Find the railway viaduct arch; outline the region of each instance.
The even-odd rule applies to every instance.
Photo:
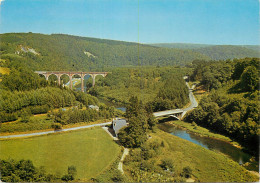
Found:
[[[62,75],[66,75],[69,76],[70,85],[70,89],[72,89],[73,84],[72,81],[72,77],[75,75],[79,75],[81,78],[81,91],[84,92],[84,79],[85,75],[90,75],[92,77],[93,83],[93,88],[95,85],[95,77],[99,75],[103,76],[104,77],[109,73],[107,72],[81,72],[71,71],[73,72],[67,71],[35,71],[35,73],[39,74],[44,76],[47,81],[50,75],[56,75],[56,76],[58,79],[58,83],[60,86],[61,82],[61,77]]]

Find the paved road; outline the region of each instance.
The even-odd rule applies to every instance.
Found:
[[[62,130],[50,131],[42,132],[32,133],[26,134],[12,135],[4,136],[0,136],[0,139],[14,138],[23,137],[36,136],[48,134],[63,132],[76,130],[88,128],[102,126],[108,125],[112,123],[113,122],[105,122],[107,123],[102,123],[98,124],[88,125],[76,127],[63,129]]]
[[[162,111],[156,112],[153,113],[155,117],[157,117],[169,115],[178,113],[182,113],[183,111],[183,109],[175,109],[173,110]]]

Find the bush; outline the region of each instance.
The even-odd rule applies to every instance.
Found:
[[[146,160],[142,161],[140,165],[140,169],[146,171],[150,171],[154,169],[154,161],[146,161],[148,160],[144,161]]]
[[[172,172],[174,171],[174,165],[172,160],[168,158],[162,160],[162,164],[160,165],[164,170],[168,170]]]
[[[5,122],[14,121],[18,119],[17,113],[9,113],[1,112],[0,115],[0,121],[1,123]]]
[[[67,174],[63,176],[62,176],[61,180],[66,181],[66,182],[74,180],[74,177],[71,175]]]
[[[185,168],[184,166],[183,171],[181,175],[186,178],[190,178],[192,174],[192,169],[188,166],[186,167]]]
[[[123,175],[122,174],[119,170],[114,170],[113,177],[111,178],[113,182],[123,182],[125,180]]]
[[[31,115],[32,115],[30,110],[28,109],[23,109],[21,112],[21,120],[19,121],[27,123],[29,120]]]
[[[53,125],[52,123],[52,128],[54,128],[54,130],[58,130],[62,129],[62,125],[59,123],[54,123]]]
[[[69,166],[68,169],[68,174],[73,176],[74,178],[77,174],[77,171],[75,166]]]
[[[44,105],[40,106],[31,106],[30,109],[32,114],[40,114],[47,113],[49,109],[48,105]]]

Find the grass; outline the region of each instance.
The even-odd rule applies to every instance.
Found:
[[[31,116],[29,122],[22,122],[21,123],[20,118],[18,120],[10,122],[7,122],[0,124],[0,135],[11,135],[27,133],[31,133],[43,131],[53,130],[52,125],[54,122],[53,120],[48,118],[47,115],[48,114],[36,114],[38,115]],[[102,123],[110,121],[112,121],[112,119],[102,119],[92,122],[83,122],[72,124],[63,125],[62,127],[63,129],[68,128],[95,124]]]
[[[6,67],[0,67],[0,73],[4,75],[5,74],[9,74],[10,73],[10,69]]]
[[[120,148],[102,128],[91,128],[93,129],[88,129],[70,132],[49,135],[37,137],[33,137],[21,139],[3,140],[0,141],[1,149],[0,159],[6,159],[10,158],[18,160],[23,159],[29,159],[33,161],[34,165],[38,167],[43,166],[45,167],[47,172],[62,175],[67,174],[67,166],[74,165],[77,169],[77,178],[84,180],[90,180],[90,178],[95,177],[109,167],[117,157],[120,152]]]
[[[12,133],[34,131],[40,130],[51,129],[52,124],[54,123],[53,120],[48,119],[46,115],[38,115],[34,116],[31,116],[29,122],[21,122],[19,119],[13,122],[8,122],[0,124],[1,125],[0,132],[1,135],[5,135],[8,133]]]
[[[204,148],[200,146],[188,141],[159,130],[157,130],[156,133],[151,133],[151,137],[148,142],[158,141],[156,142],[164,142],[164,146],[158,154],[154,157],[148,161],[155,161],[154,167],[160,168],[161,160],[166,158],[172,160],[174,165],[174,176],[180,175],[184,167],[189,166],[192,170],[192,178],[200,182],[253,182],[258,181],[258,177],[252,174],[235,162],[226,156]],[[125,165],[129,176],[132,169],[139,169],[133,161]],[[139,176],[146,176],[143,174]]]

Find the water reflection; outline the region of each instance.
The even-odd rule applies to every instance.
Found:
[[[179,137],[199,145],[205,148],[212,150],[218,151],[229,156],[232,159],[240,164],[243,164],[249,161],[251,157],[250,155],[235,147],[229,143],[224,141],[207,137],[202,137],[193,133],[188,133],[187,131],[177,127],[175,127],[169,124],[164,123],[158,125],[160,129],[167,132],[171,134]]]

